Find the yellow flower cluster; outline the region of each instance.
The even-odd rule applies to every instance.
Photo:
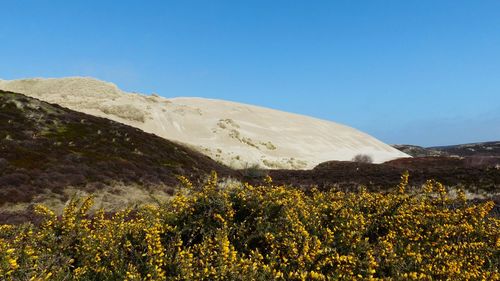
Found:
[[[36,222],[16,226],[0,225],[0,280],[7,280],[450,280],[500,280],[500,219],[489,214],[494,205],[490,202],[477,204],[466,201],[464,195],[450,196],[443,185],[429,180],[421,190],[410,192],[407,187],[408,175],[403,175],[401,182],[392,193],[319,191],[314,189],[306,192],[295,188],[274,185],[269,177],[263,187],[242,184],[221,188],[217,181],[217,175],[213,174],[205,185],[196,188],[185,178],[180,178],[186,189],[161,205],[152,205],[111,214],[101,210],[91,214],[92,197],[72,200],[59,217],[46,207],[37,205],[34,212],[41,218]]]

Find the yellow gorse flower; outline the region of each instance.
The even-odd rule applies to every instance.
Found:
[[[72,200],[59,218],[49,209],[41,205],[35,207],[35,212],[42,220],[41,224],[0,225],[0,276],[6,280],[340,280],[500,280],[500,219],[489,214],[494,207],[494,202],[475,204],[465,201],[463,192],[451,197],[443,185],[435,181],[428,181],[420,191],[408,190],[408,173],[404,174],[394,192],[384,193],[369,192],[364,189],[356,193],[312,190],[307,192],[292,187],[276,186],[269,177],[263,186],[244,184],[220,188],[217,176],[214,172],[206,183],[195,189],[187,178],[179,178],[186,189],[163,204],[143,206],[137,209],[108,214],[103,210],[92,211],[92,197]]]

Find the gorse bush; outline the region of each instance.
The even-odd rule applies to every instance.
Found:
[[[390,194],[363,192],[355,193],[310,191],[306,193],[297,189],[273,185],[269,177],[265,186],[237,185],[220,189],[215,173],[204,186],[194,187],[186,178],[181,178],[186,189],[162,205],[148,206],[107,215],[101,210],[89,216],[88,211],[92,204],[92,197],[71,201],[60,218],[42,205],[35,208],[42,221],[18,226],[8,225],[0,226],[0,275],[2,280],[339,280],[371,280],[380,279],[403,280],[500,280],[500,219],[487,215],[493,206],[492,202],[476,205],[466,202],[463,192],[452,198],[441,184],[430,180],[419,192],[408,192],[406,188],[408,177],[404,174],[401,184]]]

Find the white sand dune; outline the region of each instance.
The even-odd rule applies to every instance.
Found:
[[[0,89],[21,93],[85,113],[107,118],[133,126],[165,138],[187,144],[218,161],[236,168],[240,168],[255,164],[269,168],[283,168],[306,169],[328,160],[349,160],[358,154],[369,154],[378,163],[397,158],[410,156],[399,151],[367,134],[347,126],[324,120],[265,108],[220,100],[197,98],[165,98],[155,95],[146,95],[122,92],[116,85],[91,78],[72,77],[72,78],[0,80]]]

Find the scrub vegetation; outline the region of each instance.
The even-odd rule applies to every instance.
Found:
[[[92,197],[71,200],[61,217],[42,205],[35,208],[38,219],[34,222],[16,226],[0,225],[0,275],[6,280],[340,280],[500,280],[500,219],[489,214],[493,206],[492,202],[476,204],[467,201],[463,191],[452,197],[442,184],[429,180],[420,190],[408,190],[408,174],[403,175],[400,183],[389,193],[361,191],[357,192],[321,191],[314,189],[306,193],[296,188],[275,185],[268,176],[264,185],[237,184],[222,187],[214,172],[204,185],[194,185],[186,177],[179,177],[184,187],[170,201],[109,214],[103,209],[91,214]]]

